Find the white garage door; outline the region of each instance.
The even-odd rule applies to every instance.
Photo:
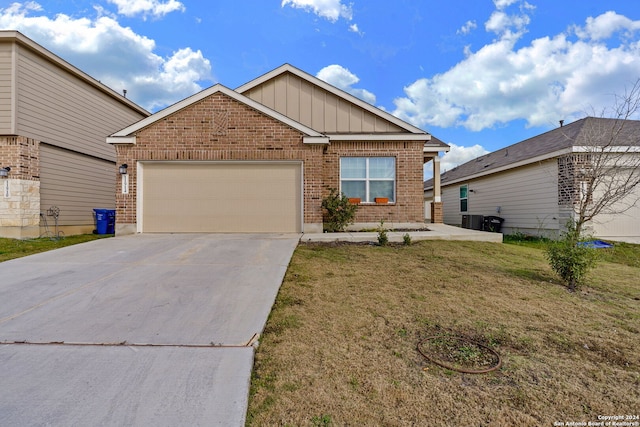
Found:
[[[300,232],[302,220],[302,180],[300,163],[255,162],[197,163],[173,162],[169,163],[143,163],[141,168],[142,228],[142,232]]]

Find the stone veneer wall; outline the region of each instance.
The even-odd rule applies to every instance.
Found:
[[[10,167],[9,177],[0,179],[2,195],[0,199],[0,236],[16,238],[37,237],[39,233],[40,215],[39,142],[35,140],[21,136],[0,136],[0,167]]]

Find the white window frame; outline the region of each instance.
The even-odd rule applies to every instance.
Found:
[[[469,210],[469,205],[468,207],[469,201],[469,191],[468,184],[464,184],[464,185],[459,186],[459,194],[458,192],[459,198],[459,208],[461,213],[467,213]],[[462,188],[466,188],[466,197],[461,197],[460,193],[461,193]],[[462,210],[462,201],[465,200],[466,202],[466,210]]]
[[[389,204],[395,204],[397,197],[397,160],[395,156],[371,156],[367,157],[361,156],[344,156],[340,158],[339,170],[340,192],[342,195],[342,185],[343,181],[365,181],[365,192],[366,200],[362,200],[361,203],[375,203],[375,200],[371,199],[370,192],[370,181],[393,181],[393,199],[389,198]],[[394,174],[393,178],[370,178],[369,160],[373,158],[382,158],[393,159]],[[365,178],[342,178],[342,160],[346,158],[365,158]]]

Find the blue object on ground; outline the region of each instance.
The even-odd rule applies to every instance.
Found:
[[[613,245],[609,243],[605,242],[601,240],[593,240],[589,241],[579,242],[578,245],[581,246],[592,248],[609,248],[613,247]]]
[[[93,209],[95,215],[96,225],[96,234],[107,234],[108,222],[108,209]]]

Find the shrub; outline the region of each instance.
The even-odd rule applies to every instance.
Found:
[[[567,229],[557,241],[553,241],[548,244],[545,253],[546,258],[549,262],[552,269],[561,279],[566,286],[572,291],[578,289],[590,269],[594,268],[598,260],[598,255],[595,249],[579,244],[586,240],[576,228],[574,220],[567,223]]]
[[[403,236],[403,241],[404,245],[409,246],[412,244],[412,240],[410,235],[409,233],[405,233]]]
[[[381,220],[378,229],[378,242],[380,246],[384,246],[388,244],[388,240],[387,231],[385,227],[384,226],[384,220]]]
[[[344,231],[347,226],[353,223],[357,209],[357,205],[350,203],[347,197],[342,193],[339,194],[335,188],[331,188],[329,196],[323,199],[321,205],[325,212],[325,218],[324,227],[325,231],[334,232]]]

